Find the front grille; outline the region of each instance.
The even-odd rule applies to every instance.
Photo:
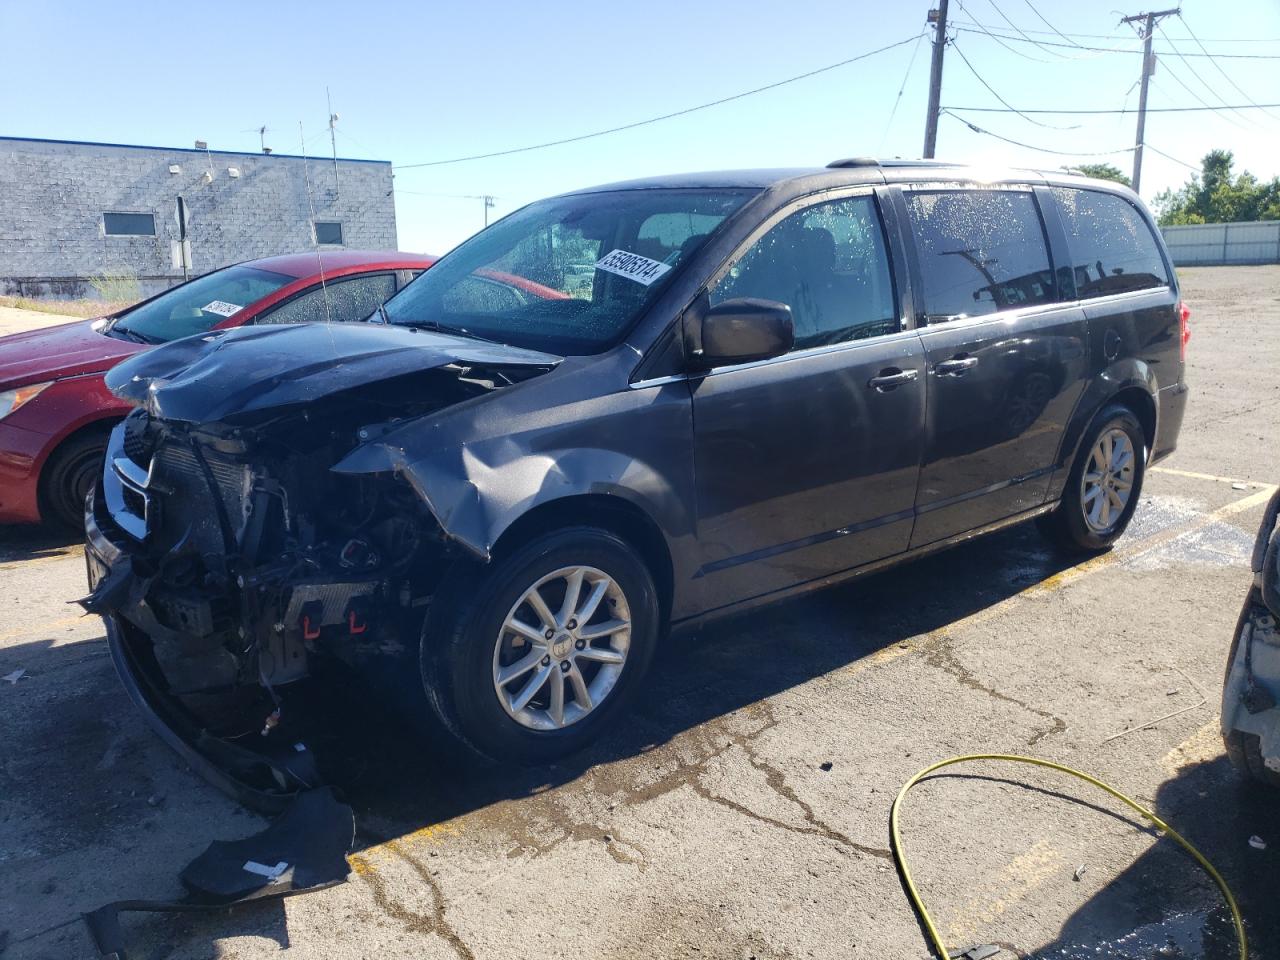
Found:
[[[156,451],[151,467],[152,486],[151,501],[155,516],[153,532],[159,536],[158,545],[171,546],[188,533],[195,547],[202,552],[221,552],[223,544],[217,504],[205,473],[192,449],[184,444],[166,443]],[[238,530],[243,518],[250,476],[246,466],[216,455],[206,449],[202,451],[223,509],[233,530]]]
[[[157,446],[156,433],[145,417],[134,414],[114,430],[109,442],[103,478],[103,499],[108,512],[118,527],[134,539],[147,541],[160,550],[171,550],[181,542],[201,553],[222,553],[225,549],[219,506],[234,534],[238,533],[244,520],[252,475],[248,467],[207,446],[199,447],[208,470],[207,474],[191,445],[183,438],[161,438]]]
[[[148,436],[149,419],[144,411],[137,411],[126,419],[124,427],[123,446],[124,453],[131,461],[145,469],[149,463],[151,448],[151,442]]]

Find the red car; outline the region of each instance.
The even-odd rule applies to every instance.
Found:
[[[346,251],[285,255],[241,263],[206,274],[110,316],[90,321],[78,321],[0,338],[0,523],[50,522],[78,528],[82,525],[84,498],[98,474],[108,432],[131,408],[104,389],[103,374],[118,362],[157,344],[219,328],[245,324],[364,319],[434,261],[434,257],[394,252]]]

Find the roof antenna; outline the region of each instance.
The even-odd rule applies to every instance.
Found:
[[[339,115],[333,111],[329,89],[326,85],[326,97],[328,108],[328,122],[333,160],[335,184],[334,192],[335,200],[339,195],[339,187],[338,164],[336,153],[335,124],[339,119]]]
[[[302,121],[299,121],[299,130],[305,181],[312,231],[313,246],[315,250],[320,279],[322,296],[325,303],[326,325],[332,322],[331,310],[324,272],[323,262],[315,230],[316,214],[313,199]],[[330,333],[331,344],[336,354],[336,346],[332,341],[332,334]]]
[[[194,141],[194,146],[196,150],[201,150],[206,153],[207,169],[201,178],[205,184],[211,184],[214,178],[211,155],[207,141],[198,139]]]

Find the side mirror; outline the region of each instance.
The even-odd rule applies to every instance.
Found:
[[[794,344],[794,328],[791,308],[782,302],[753,298],[735,298],[702,310],[692,325],[690,351],[694,363],[701,369],[766,359],[782,355],[791,350]]]

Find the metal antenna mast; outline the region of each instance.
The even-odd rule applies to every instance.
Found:
[[[335,199],[339,194],[339,185],[338,164],[336,152],[335,125],[339,118],[339,115],[333,112],[329,89],[326,85],[326,97],[328,109],[328,123],[330,135],[334,170],[335,184]]]

